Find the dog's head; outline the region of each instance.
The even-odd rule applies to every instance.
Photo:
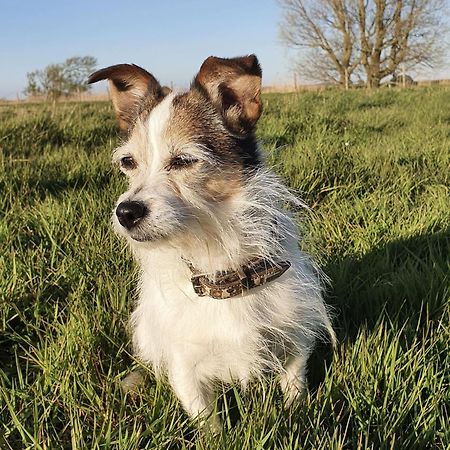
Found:
[[[226,210],[234,197],[239,195],[247,173],[260,164],[254,129],[262,111],[261,96],[261,71],[256,55],[227,59],[211,57],[205,60],[194,80],[189,91],[175,95],[167,87],[162,87],[150,73],[135,65],[122,64],[99,70],[90,76],[89,83],[108,79],[115,112],[121,129],[126,135],[126,140],[115,152],[114,159],[129,178],[129,190],[119,197],[114,216],[115,228],[122,234],[136,241],[145,242],[171,238],[197,227],[204,228],[217,210]]]

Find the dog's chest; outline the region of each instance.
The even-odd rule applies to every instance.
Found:
[[[255,364],[261,342],[260,323],[252,314],[252,305],[255,301],[254,296],[224,300],[218,300],[205,297],[201,298],[196,295],[188,278],[174,280],[170,273],[165,276],[154,278],[143,276],[139,302],[133,314],[133,329],[135,346],[140,357],[157,366],[169,366],[174,359],[181,358],[198,367],[202,366],[204,372],[225,379],[231,375],[240,378],[245,378]]]
[[[156,283],[143,280],[138,309],[142,312],[143,316],[142,320],[150,320],[161,327],[161,331],[169,337],[172,342],[180,341],[184,344],[189,343],[206,345],[209,341],[216,343],[230,341],[236,342],[252,331],[251,319],[248,315],[248,302],[252,301],[252,296],[223,300],[214,299],[207,297],[198,297],[195,293],[189,278],[176,281],[168,277],[164,280],[159,279]]]

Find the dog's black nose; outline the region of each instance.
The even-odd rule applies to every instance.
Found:
[[[135,226],[144,218],[147,213],[147,209],[145,205],[141,202],[135,201],[124,201],[119,204],[116,209],[116,214],[120,224],[129,230]]]

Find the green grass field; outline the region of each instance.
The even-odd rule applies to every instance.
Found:
[[[216,437],[195,430],[168,387],[148,374],[147,386],[136,397],[127,396],[120,391],[120,380],[138,363],[131,357],[127,320],[133,300],[136,270],[128,251],[110,229],[109,219],[115,200],[126,184],[110,165],[110,153],[118,141],[112,110],[108,103],[66,103],[53,107],[44,105],[0,105],[0,449],[139,449],[143,448],[254,449],[369,449],[450,449],[450,88],[423,88],[417,89],[265,95],[265,111],[257,132],[265,146],[268,162],[313,209],[300,223],[306,237],[301,245],[315,255],[330,280],[326,301],[333,306],[339,344],[335,351],[321,345],[311,360],[308,395],[292,409],[283,411],[281,395],[273,379],[254,386],[246,394],[234,389],[219,401],[224,419],[224,432]]]

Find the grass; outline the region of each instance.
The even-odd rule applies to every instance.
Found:
[[[312,206],[313,213],[299,223],[306,236],[301,245],[316,256],[330,280],[326,301],[334,307],[339,345],[335,351],[320,346],[311,360],[308,395],[289,411],[283,411],[280,394],[273,379],[255,386],[245,394],[234,388],[220,399],[225,431],[218,437],[196,432],[167,386],[155,381],[149,372],[146,388],[133,398],[120,392],[119,382],[138,362],[131,356],[127,322],[136,275],[129,253],[108,227],[113,202],[124,187],[124,180],[110,168],[110,153],[118,141],[110,104],[70,103],[51,108],[44,105],[1,106],[0,112],[0,449],[107,448],[285,449],[296,448],[325,449],[379,449],[450,448],[450,256],[450,88],[423,88],[417,89],[265,95],[265,112],[259,126],[259,136],[265,145],[268,163]]]

